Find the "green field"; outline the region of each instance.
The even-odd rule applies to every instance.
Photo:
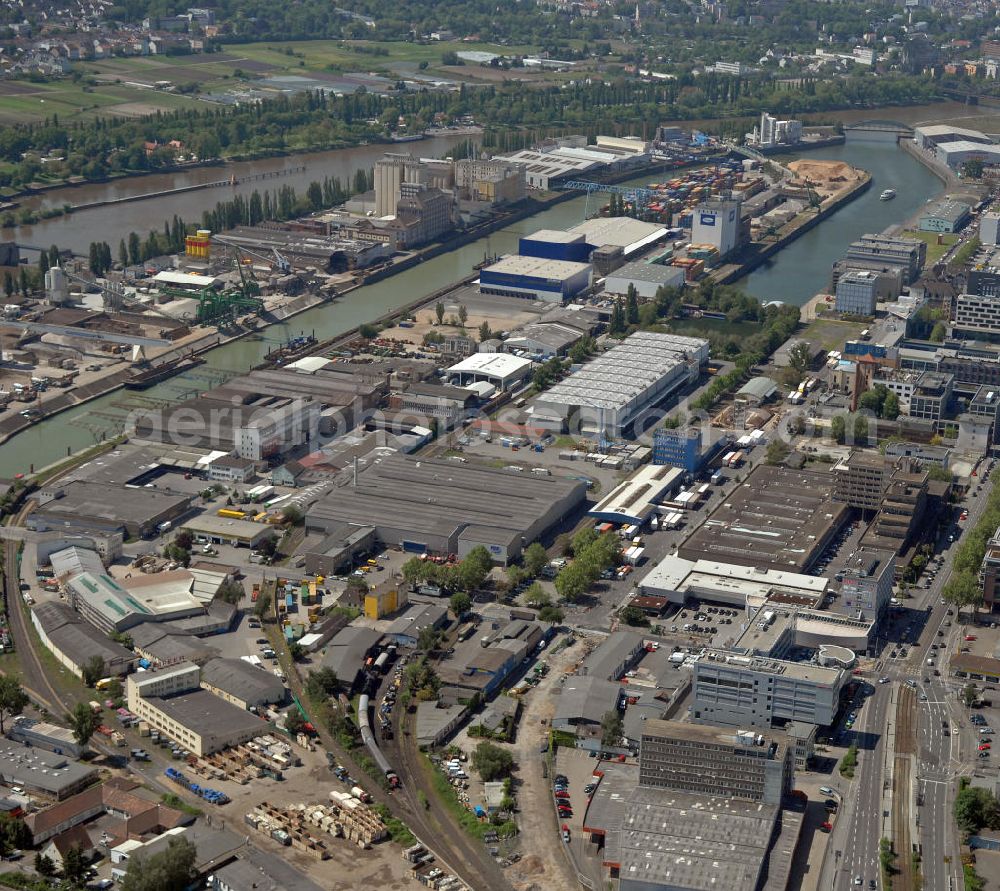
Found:
[[[804,339],[820,343],[825,351],[843,350],[844,342],[857,337],[865,327],[865,324],[835,320],[817,319],[809,324],[801,334]]]
[[[526,55],[539,51],[533,46],[500,46],[487,43],[437,42],[425,43],[321,40],[280,43],[273,41],[225,46],[222,53],[179,56],[154,56],[117,58],[76,64],[73,72],[83,76],[75,81],[69,78],[40,83],[17,82],[18,90],[5,93],[0,84],[0,120],[12,122],[40,121],[54,113],[67,120],[105,116],[136,116],[189,107],[205,107],[195,96],[253,86],[256,80],[270,76],[295,74],[303,77],[351,72],[378,74],[393,78],[417,72],[421,63],[426,63],[425,73],[468,82],[498,82],[509,76],[531,81],[557,83],[581,73],[557,73],[520,69],[511,73],[471,63],[460,66],[443,66],[441,59],[446,52],[477,51],[509,55]],[[155,87],[161,81],[185,91],[179,94]]]
[[[912,230],[906,230],[903,234],[907,237],[915,238],[924,241],[927,246],[926,266],[933,266],[959,238],[956,234],[947,233],[941,234],[941,244],[938,244],[939,233]]]

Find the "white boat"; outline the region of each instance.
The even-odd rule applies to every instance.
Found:
[[[897,196],[895,190],[891,189],[884,189],[880,195],[880,201],[888,201],[893,199]]]

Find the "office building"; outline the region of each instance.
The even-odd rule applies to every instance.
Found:
[[[743,655],[736,651],[708,649],[694,665],[692,680],[693,701],[691,719],[699,723],[762,728],[798,721],[824,726],[831,724],[839,708],[841,691],[850,676],[842,667],[790,661],[764,656]]]
[[[733,199],[711,199],[696,206],[692,213],[692,244],[710,244],[718,250],[720,258],[725,258],[740,246],[741,232],[741,201]]]
[[[961,294],[956,297],[953,334],[958,337],[964,336],[975,337],[1000,334],[1000,290],[997,294],[986,296],[979,296],[972,294]],[[981,277],[976,283],[985,291],[985,277]]]
[[[963,227],[971,217],[971,207],[964,203],[953,201],[942,201],[928,206],[921,212],[918,222],[918,228],[922,231],[948,233],[954,233]]]
[[[783,733],[775,730],[765,735],[748,731],[736,731],[652,718],[646,722],[641,739],[639,759],[639,785],[646,787],[723,798],[730,798],[778,806],[791,790],[794,770],[793,754]]]
[[[126,685],[128,709],[161,733],[194,754],[204,756],[250,740],[267,732],[268,724],[244,709],[200,687],[200,668],[193,663],[181,663],[169,668],[129,675]]]
[[[898,267],[903,270],[905,285],[916,281],[926,258],[926,243],[918,239],[888,236],[877,234],[867,234],[862,236],[849,246],[846,256],[847,260],[871,262]]]
[[[908,408],[906,412],[910,417],[929,421],[940,422],[948,414],[953,392],[954,378],[952,374],[926,371],[919,376],[910,395]]]
[[[840,460],[833,470],[835,483],[834,492],[834,500],[847,504],[853,508],[865,511],[875,511],[879,509],[892,472],[892,465],[879,453],[861,450],[854,450],[847,457]]]
[[[585,291],[591,286],[592,266],[588,263],[544,259],[530,256],[507,256],[480,271],[480,293],[485,294],[560,303]]]
[[[532,425],[559,432],[569,429],[590,434],[604,433],[617,438],[629,427],[642,422],[650,410],[697,379],[701,366],[708,360],[708,342],[703,339],[640,331],[586,364],[573,374],[542,394],[536,401],[532,415]]]
[[[891,600],[896,566],[896,556],[894,551],[877,551],[862,547],[849,561],[841,586],[840,597],[831,605],[831,610],[854,618],[879,623],[885,618]]]
[[[1000,528],[998,528],[988,542],[980,570],[980,580],[983,590],[983,605],[992,612],[1000,598]]]
[[[893,470],[874,523],[869,528],[861,540],[863,546],[879,550],[890,550],[902,555],[910,543],[920,539],[928,503],[928,473],[912,460],[904,459]]]
[[[874,316],[877,302],[879,275],[872,270],[851,270],[839,276],[836,286],[836,299],[835,306],[837,311],[842,313],[861,316]]]
[[[987,212],[982,214],[980,221],[980,230],[979,234],[980,242],[985,245],[994,246],[1000,244],[1000,213],[992,212]]]
[[[672,429],[660,428],[654,431],[652,447],[652,464],[657,465],[668,465],[695,474],[732,442],[727,435],[718,436],[708,443],[704,442],[702,429],[698,427]]]

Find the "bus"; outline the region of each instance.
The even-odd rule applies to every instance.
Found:
[[[227,508],[222,508],[217,511],[217,515],[220,517],[232,519],[245,519],[247,515],[245,511]]]
[[[110,688],[117,680],[117,678],[108,677],[100,679],[96,683],[94,688],[98,691],[104,691]]]

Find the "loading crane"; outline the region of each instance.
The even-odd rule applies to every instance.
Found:
[[[121,312],[125,307],[125,293],[123,284],[107,282],[103,283],[85,277],[59,266],[49,269],[59,269],[67,279],[80,283],[87,287],[97,287],[102,295],[104,310],[110,312]]]
[[[246,254],[267,263],[283,274],[289,274],[292,270],[291,264],[275,247],[271,247],[271,256],[250,248],[235,240],[225,236],[213,235],[213,240],[235,250],[238,258],[240,253]]]

